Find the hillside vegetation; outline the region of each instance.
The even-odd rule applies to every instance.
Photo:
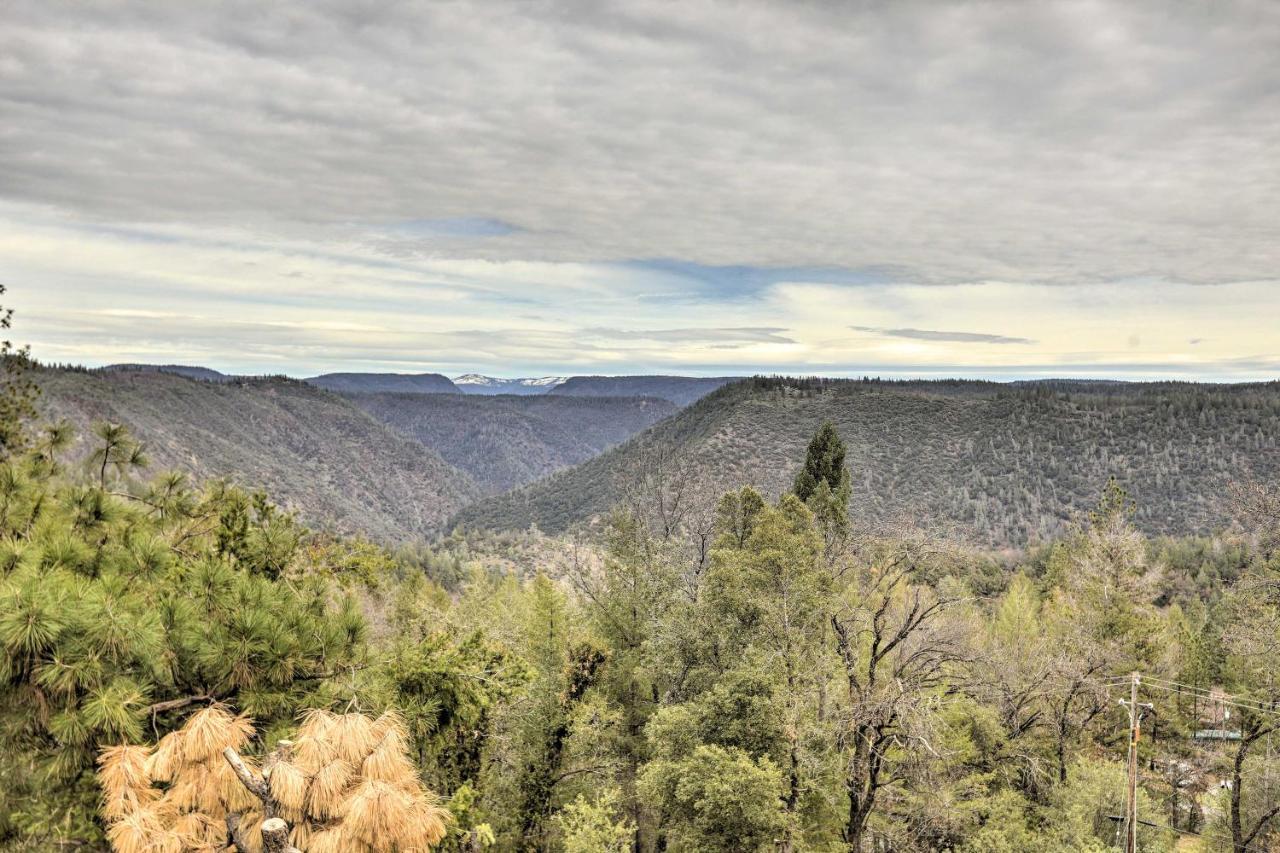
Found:
[[[574,376],[551,389],[548,393],[553,395],[574,396],[639,396],[656,397],[668,400],[679,406],[686,406],[728,383],[734,381],[734,377],[690,377],[657,375],[653,376]]]
[[[670,460],[667,470],[692,472],[701,490],[714,494],[747,482],[773,497],[787,487],[807,439],[824,420],[832,420],[847,443],[852,479],[852,514],[870,523],[909,517],[948,527],[979,544],[1020,546],[1059,534],[1089,504],[1112,474],[1123,482],[1138,502],[1137,525],[1148,533],[1197,533],[1216,527],[1221,522],[1220,497],[1229,481],[1253,477],[1270,480],[1280,474],[1280,384],[1236,385],[1089,383],[1001,384],[973,382],[909,382],[755,379],[731,384],[599,458],[530,486],[471,506],[456,518],[467,525],[505,529],[537,526],[555,532],[606,512],[620,497],[619,483],[654,455]]]
[[[380,421],[436,450],[446,461],[471,475],[486,493],[494,493],[517,487],[593,457],[676,411],[677,406],[663,399],[638,397],[620,398],[497,395],[385,394],[351,394],[348,399]]]
[[[110,371],[137,372],[152,372],[169,373],[203,381],[218,382],[228,381],[232,377],[213,369],[201,366],[196,366],[172,364],[164,364],[160,365],[135,363],[120,363],[106,366],[103,370]]]
[[[433,373],[411,374],[377,373],[331,373],[304,379],[307,383],[331,391],[347,393],[372,392],[459,393],[459,389],[444,375]]]
[[[164,372],[41,370],[36,377],[43,390],[40,407],[43,418],[71,420],[81,437],[89,436],[93,420],[126,424],[142,442],[154,468],[183,470],[198,478],[225,477],[248,488],[262,488],[307,523],[344,532],[363,532],[382,539],[406,539],[430,534],[479,492],[471,479],[416,442],[383,425],[341,397],[297,381],[280,378],[203,382]],[[87,453],[88,441],[79,442],[79,456]]]
[[[232,452],[201,429],[283,461],[340,495],[415,468],[384,439],[395,435],[337,396],[288,380],[211,384],[160,373],[40,371],[0,339],[0,792],[0,850],[239,850],[599,853],[838,851],[913,853],[1075,853],[1109,850],[1124,827],[1143,853],[1253,853],[1280,845],[1276,657],[1280,604],[1280,494],[1274,482],[1275,387],[1061,386],[1020,390],[968,383],[892,385],[758,379],[727,388],[605,458],[632,482],[599,534],[526,551],[535,534],[464,535],[395,550],[305,529],[264,495],[155,469],[177,446],[219,461]],[[851,519],[849,497],[866,489],[872,434],[898,442],[894,484],[905,492],[960,429],[993,448],[964,447],[974,478],[988,477],[987,457],[1024,476],[1055,465],[1080,440],[1098,439],[1094,469],[1141,457],[1151,470],[1206,490],[1227,466],[1263,477],[1228,490],[1234,527],[1201,539],[1148,539],[1133,524],[1148,511],[1111,478],[1087,501],[1091,511],[1045,547],[999,559],[947,542],[930,516],[914,530]],[[709,494],[715,462],[749,472],[788,450],[795,421],[828,414],[861,427],[852,444],[826,419],[801,444],[776,504],[747,486]],[[157,449],[148,468],[126,427],[95,421],[74,445],[69,429],[37,418],[35,373],[47,412],[133,421]],[[509,539],[515,561],[493,562],[467,544]],[[745,463],[734,457],[746,429],[760,440]],[[925,422],[913,433],[891,418],[905,411]],[[1126,795],[1126,753],[1138,790]],[[1020,435],[1018,453],[1005,448],[1006,430]],[[406,437],[402,447],[436,458]]]

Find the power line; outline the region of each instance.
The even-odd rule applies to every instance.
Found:
[[[1200,698],[1225,705],[1256,713],[1265,714],[1280,718],[1280,710],[1272,708],[1243,703],[1225,697],[1200,694]],[[1178,689],[1155,683],[1147,683],[1149,687],[1175,694],[1179,693]]]
[[[1280,719],[1280,710],[1273,705],[1269,708],[1260,704],[1249,704],[1238,701],[1224,694],[1217,694],[1207,689],[1153,676],[1141,676],[1136,672],[1129,677],[1131,685],[1130,711],[1133,722],[1130,744],[1130,762],[1133,767],[1136,734],[1141,720],[1135,715],[1139,707],[1136,701],[1140,680],[1152,688],[1179,695],[1186,691],[1201,699],[1257,713],[1268,714]],[[1136,793],[1130,793],[1134,803],[1131,812],[1127,801],[1126,829],[1132,825],[1127,834],[1125,851],[1136,850],[1136,825],[1140,824],[1160,827],[1175,832],[1235,844],[1233,838],[1213,833],[1196,833],[1144,820],[1137,820]],[[1253,843],[1241,845],[1244,850],[1262,852],[1263,848]],[[1112,677],[1112,681],[1123,680],[1122,676]],[[1130,791],[1135,787],[1131,774]],[[1130,820],[1138,822],[1130,825]],[[1122,699],[1121,704],[1128,704]]]
[[[1210,689],[1186,684],[1157,676],[1142,674],[1143,684],[1172,693],[1188,692],[1201,699],[1210,700],[1242,709],[1267,714],[1280,715],[1280,703],[1267,703],[1260,700],[1241,699],[1242,694],[1216,694]],[[1103,681],[1094,682],[1101,686],[1108,687],[1128,685],[1129,676],[1112,676]]]
[[[1162,829],[1179,834],[1225,842],[1230,844],[1234,843],[1230,837],[1213,833],[1204,833],[1187,830],[1141,818],[1139,825]],[[1113,821],[1120,822],[1124,820],[1124,815],[1106,815],[1106,818]],[[1255,850],[1265,853],[1262,848],[1254,844],[1243,845],[1246,850]]]
[[[1203,696],[1219,701],[1219,697],[1214,696],[1213,691],[1206,688],[1189,685],[1179,682],[1155,676],[1145,675],[1144,679],[1148,681],[1160,682],[1167,685],[1171,685],[1182,690],[1193,691]],[[1227,695],[1231,701],[1242,706],[1255,705],[1262,711],[1273,711],[1277,708],[1274,703],[1267,703],[1260,700],[1247,700],[1243,702],[1236,696]]]

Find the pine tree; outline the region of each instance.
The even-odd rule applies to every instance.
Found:
[[[849,489],[849,474],[845,466],[846,448],[831,420],[822,424],[809,443],[804,466],[796,476],[792,491],[803,502],[808,502],[818,490],[821,483],[825,483],[832,494],[847,494]]]
[[[848,510],[851,493],[850,475],[845,465],[846,449],[832,422],[826,420],[815,434],[809,445],[804,466],[796,477],[792,491],[813,513],[823,537],[823,553],[828,563],[833,563],[848,534]]]
[[[27,423],[35,416],[35,403],[39,390],[29,375],[32,366],[28,348],[14,346],[10,340],[0,340],[0,461],[13,455],[25,447]],[[0,306],[0,330],[8,330],[11,326],[14,310]],[[0,283],[0,297],[6,292],[6,287]]]
[[[330,701],[331,676],[360,661],[364,645],[364,621],[350,597],[336,593],[330,580],[310,573],[274,581],[252,564],[218,552],[216,542],[225,502],[240,493],[222,486],[194,494],[180,478],[162,477],[146,488],[122,481],[118,496],[100,489],[101,466],[88,475],[89,484],[58,473],[48,450],[0,464],[0,732],[0,847],[9,841],[36,847],[57,843],[96,844],[102,836],[93,805],[98,795],[91,769],[100,745],[138,742],[145,728],[163,734],[182,710],[219,700],[230,703],[270,727],[292,718],[300,708]],[[276,555],[292,566],[297,555]],[[249,524],[251,539],[262,525]]]
[[[557,786],[564,776],[573,715],[603,673],[608,653],[590,640],[580,637],[571,617],[567,597],[555,582],[540,573],[527,586],[530,601],[524,629],[527,653],[535,676],[529,686],[528,706],[520,727],[520,768],[517,779],[515,822],[516,848],[526,852],[544,850]]]

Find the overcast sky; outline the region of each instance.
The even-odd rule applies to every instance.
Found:
[[[1280,2],[834,3],[248,2],[244,3],[0,1],[0,277],[18,314],[14,333],[44,361],[198,363],[233,372],[430,371],[527,375],[594,372],[805,373],[1014,377],[1048,375],[1254,379],[1280,376]]]

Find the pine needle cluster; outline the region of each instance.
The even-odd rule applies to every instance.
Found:
[[[294,741],[284,741],[263,763],[264,797],[244,786],[223,754],[228,748],[239,754],[255,735],[251,721],[216,705],[194,714],[182,728],[163,737],[154,747],[116,746],[101,751],[98,778],[103,794],[101,815],[108,824],[108,838],[115,853],[202,853],[237,849],[228,845],[228,816],[235,816],[240,844],[251,853],[262,850],[261,826],[270,811],[290,823],[290,843],[305,853],[405,853],[428,851],[444,838],[450,816],[424,786],[407,754],[408,742],[402,721],[391,712],[374,719],[359,713],[307,712]]]
[[[111,746],[100,753],[98,780],[104,794],[100,813],[108,825],[107,836],[115,853],[183,853],[187,851],[214,851],[227,849],[227,814],[245,814],[260,803],[241,783],[221,752],[226,748],[243,749],[254,732],[251,722],[243,716],[235,716],[219,705],[192,714],[185,726],[164,736],[154,748],[134,745]],[[246,837],[260,837],[261,813],[245,815]]]

